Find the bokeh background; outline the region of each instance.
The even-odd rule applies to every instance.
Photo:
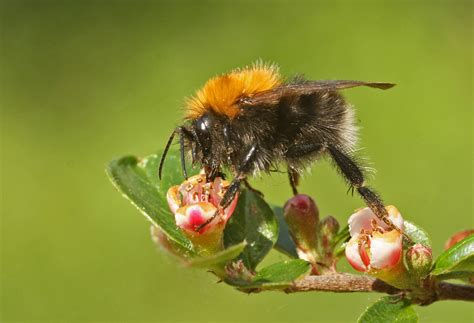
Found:
[[[361,132],[361,152],[378,171],[370,181],[390,204],[396,204],[404,216],[425,228],[432,236],[434,252],[438,256],[447,237],[456,231],[473,225],[472,110],[472,3],[456,1],[317,1],[237,2],[80,1],[1,1],[1,265],[1,321],[64,321],[311,322],[353,322],[365,308],[381,295],[316,293],[286,295],[282,293],[242,294],[223,284],[216,284],[214,276],[201,271],[184,269],[156,250],[149,237],[149,223],[112,187],[103,170],[108,160],[126,154],[147,155],[164,146],[171,129],[181,121],[183,97],[190,95],[211,76],[262,59],[280,64],[283,75],[302,73],[313,79],[353,79],[396,82],[399,86],[387,92],[363,88],[344,91],[348,99],[356,106]],[[354,209],[364,205],[358,197],[346,194],[346,185],[326,161],[320,161],[304,179],[301,191],[315,196],[323,214],[332,214],[344,223]],[[417,309],[423,322],[472,322],[474,318],[472,303],[440,302],[428,307]],[[253,181],[272,203],[282,204],[291,194],[285,175]],[[284,258],[275,252],[268,261]]]

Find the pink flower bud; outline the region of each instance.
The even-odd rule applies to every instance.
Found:
[[[467,237],[473,234],[474,234],[474,230],[470,229],[466,230],[464,230],[456,233],[445,243],[444,248],[445,250],[449,249],[457,243]]]
[[[289,228],[290,233],[297,247],[297,251],[300,258],[308,261],[312,263],[316,263],[318,258],[317,250],[317,240],[319,220],[319,211],[313,199],[306,195],[300,194],[293,197],[287,201],[284,207],[284,215]]]
[[[219,177],[215,178],[212,182],[206,181],[206,174],[200,174],[191,177],[180,185],[174,186],[169,189],[167,193],[167,199],[170,210],[174,213],[176,225],[182,229],[183,231],[200,250],[218,250],[222,243],[222,236],[225,225],[234,211],[238,200],[237,194],[229,206],[223,210],[219,210],[219,204],[223,197],[229,183]]]
[[[413,275],[417,278],[424,278],[429,272],[431,267],[432,261],[432,249],[421,244],[415,244],[408,249],[405,258],[406,263],[409,273]]]
[[[374,272],[382,269],[387,270],[397,265],[401,259],[402,251],[402,234],[395,230],[393,230],[377,218],[369,208],[365,208],[359,210],[349,218],[349,227],[351,238],[345,249],[346,257],[354,269],[364,272]],[[392,206],[387,206],[386,209],[389,215],[389,219],[398,227],[403,230],[403,219],[397,209]]]
[[[326,243],[329,246],[333,239],[336,235],[338,232],[340,227],[338,222],[337,219],[332,216],[328,216],[324,218],[323,218],[320,223],[320,230],[323,241],[322,240],[323,247],[326,247]]]

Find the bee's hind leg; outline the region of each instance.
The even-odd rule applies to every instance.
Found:
[[[287,160],[289,181],[294,195],[298,194],[297,186],[299,185],[300,175],[294,162],[296,160],[321,152],[324,146],[320,143],[312,143],[308,144],[297,144],[292,146],[286,151],[285,156],[286,160]]]
[[[370,188],[365,185],[365,181],[364,174],[361,167],[359,166],[355,160],[341,149],[332,145],[328,146],[328,151],[341,173],[347,181],[350,186],[355,188],[367,205],[377,217],[392,229],[402,233],[400,228],[396,227],[388,217],[388,213],[380,196]],[[404,235],[411,243],[411,239],[405,234]]]
[[[298,194],[297,186],[299,185],[300,176],[298,172],[293,168],[290,166],[288,166],[288,173],[290,185],[292,189],[293,194],[296,195]]]

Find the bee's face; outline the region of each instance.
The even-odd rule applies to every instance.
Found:
[[[191,125],[193,136],[193,145],[195,159],[203,165],[215,168],[227,163],[230,155],[233,151],[231,139],[232,139],[230,123],[226,119],[209,112],[194,120]]]

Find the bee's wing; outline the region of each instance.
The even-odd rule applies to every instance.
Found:
[[[323,80],[321,81],[306,81],[299,83],[291,83],[282,85],[274,89],[256,94],[251,97],[247,97],[242,100],[245,105],[249,105],[251,106],[263,104],[276,104],[282,97],[287,96],[310,94],[319,91],[329,90],[332,91],[344,89],[361,86],[364,86],[386,90],[396,85],[392,83],[374,82],[369,82],[346,80]]]

